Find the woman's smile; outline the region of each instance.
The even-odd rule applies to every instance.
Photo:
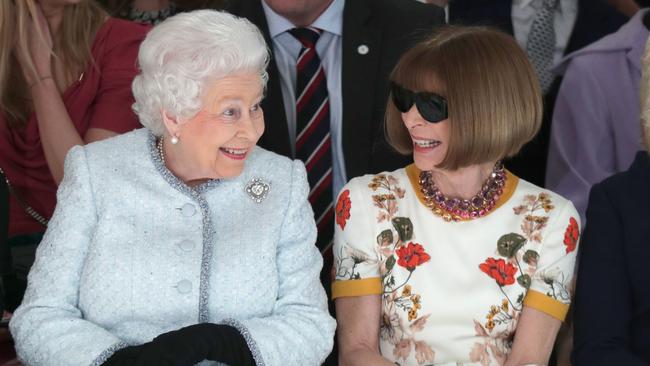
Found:
[[[417,137],[412,136],[414,150],[421,153],[426,153],[434,149],[439,146],[442,142],[438,140],[434,139],[428,139]]]
[[[251,148],[234,148],[223,147],[219,148],[219,150],[222,154],[231,159],[236,160],[245,160],[250,149]]]

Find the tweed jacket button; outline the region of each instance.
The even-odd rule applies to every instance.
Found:
[[[177,244],[183,251],[187,251],[187,252],[191,251],[194,247],[194,242],[193,242],[189,240],[183,240]]]
[[[186,203],[181,208],[181,214],[185,217],[189,217],[193,216],[196,212],[196,208],[192,204]]]
[[[182,280],[178,282],[176,286],[178,292],[182,294],[186,294],[192,291],[192,283],[188,280]]]

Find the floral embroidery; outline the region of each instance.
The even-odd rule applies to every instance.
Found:
[[[350,191],[346,189],[339,196],[335,211],[336,215],[336,223],[340,226],[343,231],[346,225],[347,220],[350,218],[351,202],[349,197]]]
[[[513,318],[507,322],[508,328],[495,335],[490,335],[491,330],[487,330],[478,322],[474,320],[475,335],[482,337],[482,342],[476,342],[470,352],[470,361],[479,363],[483,366],[490,366],[493,359],[499,366],[504,364],[510,352],[514,338],[514,329],[515,331],[518,316],[518,312],[513,312]]]
[[[359,273],[355,271],[358,264],[364,263],[372,264],[377,262],[370,258],[365,252],[346,246],[339,249],[339,258],[336,266],[337,270],[336,275],[336,279],[353,280],[361,278]],[[351,262],[351,266],[345,265]]]
[[[391,175],[379,174],[374,177],[368,186],[374,193],[372,197],[373,205],[379,210],[376,219],[378,223],[387,222],[392,226],[379,233],[376,239],[377,250],[380,255],[380,268],[383,292],[382,297],[382,317],[380,331],[380,338],[393,345],[393,355],[395,359],[406,361],[414,352],[416,361],[420,364],[433,363],[435,356],[435,352],[426,342],[417,339],[417,334],[423,331],[431,314],[419,315],[423,299],[408,283],[413,273],[420,266],[430,261],[431,257],[425,250],[423,244],[412,242],[413,230],[413,225],[410,218],[397,216],[398,210],[398,200],[404,198],[406,191],[399,186],[399,181]],[[397,284],[394,272],[398,268],[405,268],[408,272],[408,277],[401,283]],[[408,321],[402,320],[400,313],[405,314]]]
[[[568,254],[576,249],[577,243],[579,236],[579,230],[577,222],[575,218],[571,217],[569,221],[569,225],[566,229],[564,236],[564,243],[566,247],[566,253]]]
[[[517,271],[516,267],[502,259],[495,260],[495,259],[490,257],[483,263],[478,266],[482,271],[495,280],[499,286],[503,286],[513,284],[515,281],[514,275]]]
[[[537,211],[542,210],[546,213],[548,213],[555,208],[547,192],[542,192],[537,195],[526,195],[524,198],[524,204],[513,208],[515,215],[524,215],[524,220],[521,227],[525,237],[534,242],[541,243],[542,240],[541,231],[545,228],[548,221],[548,216],[540,216]]]
[[[399,258],[397,264],[407,269],[412,273],[416,267],[430,260],[430,256],[426,253],[425,254],[424,248],[419,244],[410,242],[405,246],[403,246],[396,251]]]
[[[377,219],[379,223],[391,218],[397,213],[397,198],[402,199],[406,191],[398,186],[398,180],[391,175],[379,174],[374,177],[368,187],[374,191],[376,191],[381,188],[389,192],[388,194],[373,195],[372,198],[375,206],[380,209]]]
[[[475,320],[476,335],[483,337],[483,341],[475,343],[470,353],[471,361],[488,366],[492,360],[496,360],[498,364],[503,364],[510,351],[519,315],[523,307],[523,299],[532,282],[531,276],[536,274],[537,265],[539,260],[539,253],[534,246],[542,244],[542,233],[549,220],[548,213],[555,208],[549,194],[544,191],[536,195],[525,195],[523,204],[513,208],[514,215],[523,216],[521,227],[521,233],[509,233],[501,236],[497,241],[497,253],[504,258],[497,259],[489,257],[479,265],[479,269],[491,278],[495,280],[505,298],[500,305],[492,305],[486,316],[486,320],[484,324]],[[522,288],[514,301],[503,288],[516,283]],[[560,286],[553,278],[550,293],[555,289],[560,293]]]
[[[546,293],[547,296],[567,304],[570,300],[571,296],[570,284],[566,281],[564,273],[557,269],[552,269],[554,270],[549,270],[536,274],[536,278],[540,278],[547,286],[548,284],[549,289]]]

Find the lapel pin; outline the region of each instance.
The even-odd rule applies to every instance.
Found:
[[[357,51],[360,55],[364,55],[368,54],[369,50],[369,47],[367,45],[363,44],[358,46]]]

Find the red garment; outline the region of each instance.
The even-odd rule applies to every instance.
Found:
[[[83,137],[89,128],[99,128],[119,133],[123,133],[141,127],[131,107],[134,102],[131,90],[131,82],[137,73],[136,60],[139,46],[150,27],[118,19],[109,18],[98,31],[94,40],[91,51],[95,64],[90,64],[80,78],[65,90],[62,97],[67,110],[79,134]],[[0,166],[5,172],[10,182],[21,198],[42,215],[48,218],[52,216],[55,207],[57,187],[49,170],[42,147],[35,113],[31,116],[26,126],[10,129],[6,124],[4,116],[0,113]],[[44,231],[43,227],[25,213],[23,209],[12,195],[10,203],[9,237],[34,232]]]

